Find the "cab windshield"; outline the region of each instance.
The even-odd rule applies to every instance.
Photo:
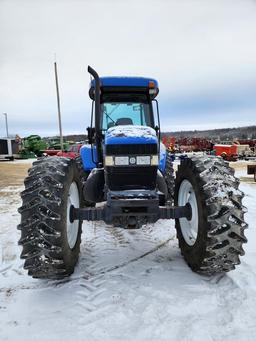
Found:
[[[101,122],[102,130],[105,131],[111,127],[119,125],[130,125],[153,126],[152,112],[152,108],[149,103],[135,102],[106,102],[101,105],[102,113],[102,117]]]

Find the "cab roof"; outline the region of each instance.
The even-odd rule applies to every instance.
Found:
[[[102,87],[108,86],[112,87],[117,86],[126,87],[124,86],[131,87],[148,87],[150,82],[153,82],[156,88],[158,88],[158,83],[155,79],[151,78],[139,77],[101,77],[100,79]],[[94,87],[94,85],[95,81],[93,79],[90,84],[90,87]]]
[[[103,93],[108,92],[137,92],[147,94],[149,94],[151,98],[155,98],[159,92],[158,83],[155,79],[151,78],[139,77],[100,77],[100,82]],[[89,95],[93,100],[94,96],[95,80],[93,79],[90,83]]]

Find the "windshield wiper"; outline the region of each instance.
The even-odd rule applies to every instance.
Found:
[[[117,104],[110,113],[111,114],[107,114],[106,110],[105,108],[104,113],[114,124],[115,125],[116,125],[116,121],[113,120],[110,116],[120,105],[121,104]]]
[[[105,111],[104,113],[114,124],[115,126],[116,124],[116,123]]]

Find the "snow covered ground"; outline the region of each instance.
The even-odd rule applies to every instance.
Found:
[[[84,223],[80,260],[75,272],[70,279],[59,281],[36,280],[28,277],[22,266],[22,262],[19,258],[20,248],[16,245],[20,233],[15,229],[20,220],[16,209],[20,206],[19,193],[22,187],[18,186],[6,187],[0,190],[0,340],[89,340],[136,340],[140,341],[147,340],[196,340],[255,341],[256,333],[256,184],[252,183],[242,183],[241,188],[245,193],[244,203],[248,208],[246,219],[249,225],[246,235],[248,239],[245,249],[246,253],[237,269],[229,274],[208,278],[193,273],[185,263],[178,248],[173,222],[159,222],[153,226],[147,226],[140,230],[127,230],[110,228],[101,223]],[[245,176],[243,172],[239,170],[238,176]]]

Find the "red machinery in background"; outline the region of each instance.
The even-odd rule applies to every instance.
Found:
[[[204,138],[183,138],[175,139],[174,137],[164,136],[162,140],[166,147],[172,151],[176,151],[180,152],[184,151],[187,152],[208,151],[214,150],[213,149],[213,143],[210,141]]]
[[[55,155],[59,156],[68,157],[73,159],[79,156],[81,154],[79,153],[81,148],[83,144],[73,144],[75,145],[71,145],[66,151],[57,151],[59,152]]]
[[[216,144],[213,148],[214,151],[216,156],[220,156],[224,159],[228,161],[236,161],[238,158],[238,145],[234,144],[230,145],[220,144]]]

